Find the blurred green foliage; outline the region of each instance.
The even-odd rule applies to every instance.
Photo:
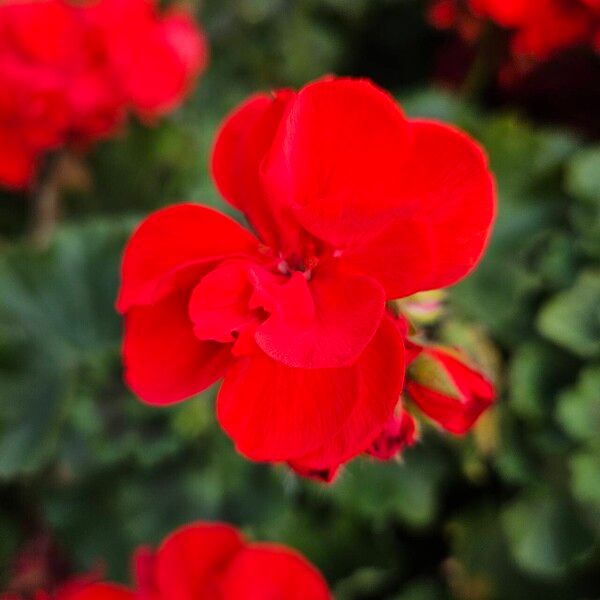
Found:
[[[138,543],[155,543],[176,526],[195,519],[222,519],[238,524],[253,538],[282,541],[301,550],[325,572],[339,600],[529,599],[570,600],[600,596],[600,148],[565,131],[534,127],[513,112],[489,112],[427,85],[437,39],[424,23],[422,2],[411,0],[209,0],[198,10],[211,38],[212,64],[188,105],[149,130],[135,123],[118,138],[101,144],[88,158],[93,184],[65,199],[65,220],[48,251],[32,250],[25,236],[30,199],[4,193],[0,201],[0,562],[4,568],[20,543],[39,530],[50,529],[78,572],[103,561],[109,578],[127,580],[129,554]],[[391,88],[409,114],[443,119],[465,128],[485,146],[497,178],[500,202],[494,237],[484,262],[470,278],[451,290],[445,317],[437,326],[439,336],[477,352],[496,374],[501,396],[496,409],[482,419],[471,437],[449,438],[423,423],[423,443],[406,453],[402,462],[382,464],[366,459],[355,461],[330,488],[298,479],[285,469],[252,464],[239,457],[215,422],[212,394],[161,411],[143,406],[122,386],[120,366],[120,321],[113,308],[121,249],[135,222],[153,208],[185,198],[224,208],[213,186],[207,165],[214,131],[227,111],[247,93],[275,86],[296,85],[329,72],[369,76]]]

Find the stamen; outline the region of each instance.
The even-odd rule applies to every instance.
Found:
[[[291,270],[288,264],[285,260],[283,260],[279,262],[277,266],[277,270],[281,273],[285,275],[289,275],[291,274]]]

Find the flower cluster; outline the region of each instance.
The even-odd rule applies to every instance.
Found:
[[[247,542],[236,529],[226,524],[198,522],[181,528],[170,535],[156,551],[141,547],[134,556],[134,569],[136,576],[135,591],[112,583],[94,583],[87,577],[78,578],[68,582],[51,593],[41,591],[34,595],[34,600],[254,600],[272,598],[280,600],[332,600],[326,583],[321,574],[304,557],[288,548],[273,544]],[[0,594],[0,600],[22,600],[18,593]]]
[[[243,213],[255,234],[222,214],[200,205],[184,204],[163,209],[147,218],[133,235],[124,254],[118,309],[125,317],[124,359],[128,384],[147,404],[166,405],[188,398],[223,378],[217,401],[218,420],[243,455],[255,461],[286,462],[303,475],[330,480],[341,465],[363,452],[386,460],[416,439],[413,419],[400,402],[407,364],[438,360],[447,385],[438,394],[417,383],[410,390],[421,410],[453,432],[463,433],[493,400],[493,388],[470,390],[475,371],[436,351],[426,351],[409,339],[406,318],[394,311],[389,301],[453,284],[465,276],[477,265],[489,237],[495,209],[495,187],[481,148],[465,134],[439,122],[407,119],[391,97],[366,80],[327,78],[308,85],[298,92],[287,89],[250,98],[226,119],[216,141],[212,162],[213,177],[224,198]],[[450,387],[446,403],[439,398]]]
[[[85,146],[93,141],[111,134],[123,121],[129,109],[144,119],[153,119],[170,110],[181,101],[194,78],[203,69],[206,59],[206,48],[203,35],[186,12],[176,8],[161,15],[152,0],[100,0],[75,3],[68,0],[5,0],[0,5],[0,185],[22,189],[29,184],[43,154],[65,145]]]
[[[589,45],[600,53],[600,2],[595,0],[435,0],[430,9],[430,21],[439,28],[457,28],[462,37],[469,41],[477,37],[481,29],[481,22],[486,19],[490,19],[502,27],[512,31],[511,50],[514,56],[540,60],[545,60],[555,53],[569,47],[579,45]]]

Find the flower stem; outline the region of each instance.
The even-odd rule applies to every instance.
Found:
[[[60,206],[63,188],[62,183],[62,155],[57,155],[50,158],[38,183],[33,189],[31,207],[31,219],[29,231],[29,237],[32,244],[36,247],[43,249],[47,248],[52,238],[60,213]]]

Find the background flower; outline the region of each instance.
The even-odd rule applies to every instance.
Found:
[[[186,11],[175,8],[162,16],[152,0],[101,1],[77,3],[66,0],[8,0],[0,6],[0,143],[0,184],[15,188],[23,188],[30,184],[37,168],[46,153],[65,146],[82,148],[97,140],[114,134],[130,108],[146,121],[159,116],[178,106],[205,64],[207,52],[203,35]]]
[[[21,591],[26,595],[32,594],[36,600],[246,600],[273,598],[280,600],[331,600],[332,596],[322,575],[303,556],[288,548],[273,544],[247,542],[236,529],[229,525],[220,523],[197,522],[180,528],[166,538],[155,552],[147,547],[140,547],[134,555],[135,587],[131,589],[115,584],[98,582],[99,576],[71,578],[57,586],[35,587],[34,583]],[[0,595],[1,600],[23,600],[17,589]]]

